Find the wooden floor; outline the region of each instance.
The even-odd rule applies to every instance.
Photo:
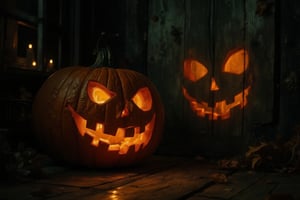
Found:
[[[194,200],[214,200],[212,199],[225,200],[229,199],[236,200],[286,200],[293,199],[300,200],[300,174],[271,173],[242,170],[233,171],[229,170],[220,170],[213,164],[209,164],[199,160],[190,158],[170,157],[154,156],[142,165],[126,169],[110,170],[94,170],[61,168],[56,166],[56,169],[49,169],[49,176],[41,179],[28,180],[15,184],[2,184],[0,190],[0,200],[37,200],[41,199],[72,200],[78,199],[83,200],[136,200],[161,200],[181,199]]]

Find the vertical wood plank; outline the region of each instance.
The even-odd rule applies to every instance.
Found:
[[[235,101],[234,96],[242,92],[243,94],[243,90],[249,86],[244,83],[247,69],[241,74],[234,74],[230,72],[224,72],[223,70],[226,59],[231,56],[232,53],[241,48],[245,48],[245,16],[244,1],[236,0],[224,1],[219,2],[215,1],[214,9],[212,16],[214,43],[213,42],[214,48],[213,63],[212,70],[214,71],[213,75],[219,85],[220,90],[215,93],[215,102],[219,102],[225,100],[227,105]],[[227,137],[240,136],[243,130],[243,109],[241,106],[237,106],[230,109],[230,116],[228,119],[220,120],[215,120],[212,132],[217,137],[223,138],[222,140]],[[246,68],[244,63],[243,69]],[[243,104],[245,99],[240,103]],[[228,139],[224,141],[231,140]]]
[[[201,79],[192,81],[184,76],[183,67],[183,63],[181,64],[182,72],[180,75],[182,78],[182,87],[184,87],[190,96],[198,100],[204,101],[211,104],[211,97],[209,89],[210,85],[211,69],[210,71],[211,62],[210,58],[211,54],[211,40],[209,36],[211,32],[210,27],[210,0],[204,0],[198,1],[196,0],[187,0],[186,3],[184,39],[184,60],[191,59],[202,64],[204,68],[209,72]],[[191,109],[191,103],[184,97],[183,106],[183,114],[184,118],[183,122],[185,125],[185,135],[188,139],[189,147],[189,151],[198,154],[202,154],[202,152],[207,150],[206,145],[202,145],[207,142],[206,137],[209,136],[212,124],[208,117],[199,117],[197,113]],[[182,90],[180,95],[184,96]]]
[[[120,64],[146,74],[147,72],[146,68],[147,66],[146,62],[147,60],[146,56],[147,52],[146,40],[148,25],[148,1],[132,0],[134,1],[126,1],[126,13],[125,28],[125,38],[124,40],[125,52],[124,52],[126,60],[122,61],[126,63],[120,63]]]
[[[248,105],[245,109],[245,136],[250,143],[256,138],[261,136],[261,134],[266,134],[266,130],[262,128],[275,122],[274,119],[276,113],[274,113],[274,101],[276,97],[274,96],[275,84],[274,74],[275,66],[275,42],[275,15],[273,11],[268,15],[262,16],[257,13],[258,5],[256,0],[246,0],[246,18],[247,22],[246,27],[247,30],[246,35],[246,44],[251,57],[250,61],[251,77],[251,91],[249,92]]]
[[[148,67],[147,71],[150,78],[157,87],[162,98],[165,109],[165,130],[163,143],[161,146],[161,151],[167,151],[173,153],[167,149],[173,148],[171,146],[175,148],[182,143],[183,144],[181,139],[182,134],[186,134],[185,130],[186,126],[182,123],[183,119],[182,111],[183,99],[181,92],[181,68],[183,60],[184,32],[185,7],[184,0],[151,0],[149,3],[149,15],[148,38]],[[185,146],[181,149],[185,152]]]

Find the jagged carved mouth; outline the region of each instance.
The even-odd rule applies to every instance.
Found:
[[[240,106],[242,109],[247,103],[247,97],[249,93],[250,87],[251,86],[249,86],[241,92],[235,95],[234,97],[234,101],[231,103],[226,104],[226,100],[224,100],[216,102],[214,107],[209,107],[207,102],[197,102],[197,100],[193,97],[189,95],[187,91],[184,87],[182,88],[183,92],[183,94],[188,101],[189,101],[191,108],[198,116],[203,117],[208,116],[210,120],[216,120],[219,118],[224,119],[228,119],[230,116],[230,110],[235,107]]]
[[[91,145],[97,147],[100,145],[100,141],[108,145],[108,151],[118,151],[119,154],[126,154],[131,146],[134,146],[135,153],[136,152],[148,145],[149,142],[152,137],[153,129],[155,121],[155,113],[149,123],[148,122],[145,126],[144,132],[140,132],[140,127],[118,128],[115,135],[112,135],[104,133],[104,123],[97,123],[95,130],[86,127],[88,121],[82,117],[69,105],[66,105],[71,113],[74,120],[79,133],[83,136],[86,134],[90,136],[92,139]],[[125,133],[127,128],[133,129],[134,133],[132,137],[125,137]]]

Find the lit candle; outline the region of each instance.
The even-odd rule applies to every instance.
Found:
[[[34,57],[33,46],[30,42],[28,45],[28,47],[26,53],[26,57],[28,65],[28,66],[33,65],[31,66],[36,66],[36,62],[34,61]]]
[[[54,60],[53,59],[49,59],[48,64],[48,70],[51,70],[52,69],[54,64]]]
[[[35,67],[36,67],[37,64],[36,61],[32,61],[32,66]]]

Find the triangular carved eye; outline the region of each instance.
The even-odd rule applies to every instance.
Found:
[[[248,68],[249,60],[249,56],[247,51],[243,49],[239,49],[241,50],[236,51],[228,57],[225,63],[223,70],[223,72],[231,73],[236,74],[241,74]]]
[[[201,63],[196,60],[192,59],[188,59],[184,61],[184,76],[185,78],[194,82],[202,78],[206,75],[208,71],[206,67]]]
[[[151,110],[152,106],[152,96],[150,90],[149,91],[148,87],[144,87],[140,89],[139,89],[135,95],[133,96],[132,100],[140,109],[144,111],[148,111]]]
[[[89,80],[87,89],[88,95],[91,101],[97,104],[103,104],[107,102],[115,96],[116,96],[116,94],[108,89],[104,86],[98,82],[90,81]]]

